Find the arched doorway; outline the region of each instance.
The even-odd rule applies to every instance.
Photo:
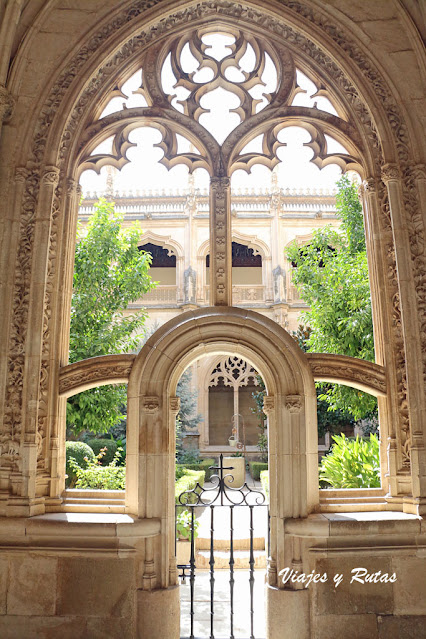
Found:
[[[264,379],[268,395],[264,403],[269,419],[270,524],[271,532],[267,576],[268,585],[273,588],[279,587],[278,573],[291,559],[287,554],[283,528],[284,518],[304,517],[318,505],[316,407],[314,380],[307,358],[290,335],[275,323],[254,312],[230,307],[222,309],[211,307],[185,314],[167,323],[150,338],[137,357],[130,373],[128,393],[127,486],[127,510],[137,516],[161,519],[161,533],[158,539],[147,540],[143,581],[147,586],[146,597],[163,596],[166,590],[175,608],[179,605],[175,588],[177,581],[174,544],[174,477],[175,417],[179,407],[176,392],[177,381],[185,368],[201,355],[237,355],[251,363]],[[169,627],[167,636],[176,637],[176,628]],[[151,614],[143,607],[141,614]]]

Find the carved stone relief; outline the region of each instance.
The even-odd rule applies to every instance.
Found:
[[[61,163],[67,158],[70,142],[75,135],[82,115],[95,96],[127,59],[144,49],[154,36],[158,38],[172,27],[185,26],[200,19],[209,20],[219,15],[247,24],[252,23],[269,31],[273,40],[277,38],[293,51],[298,50],[311,59],[316,68],[326,69],[328,74],[338,86],[365,129],[376,164],[377,175],[383,162],[379,139],[369,111],[355,88],[338,66],[319,47],[289,26],[274,17],[234,3],[221,1],[200,3],[168,17],[145,31],[138,32],[117,52],[111,57],[87,86],[71,113],[62,138],[60,153]],[[399,155],[399,164],[404,184],[405,205],[410,217],[410,242],[419,311],[425,310],[426,298],[425,294],[424,229],[415,181],[418,174],[410,162],[407,128],[390,91],[379,73],[343,29],[337,29],[325,14],[292,0],[282,0],[282,4],[308,22],[313,22],[346,51],[373,87],[392,126]],[[26,181],[20,225],[20,246],[16,263],[16,275],[8,365],[7,405],[8,409],[4,422],[5,436],[18,442],[20,436],[21,410],[24,358],[33,244],[34,217],[39,187],[39,172],[32,170],[27,172],[24,168],[16,177]],[[151,7],[158,5],[158,0],[145,0],[133,4],[116,16],[86,43],[83,49],[70,62],[52,88],[35,131],[32,158],[36,166],[41,164],[46,147],[49,129],[56,112],[60,110],[74,79],[80,75],[91,56],[107,39]],[[215,269],[218,305],[227,303],[226,276],[227,268],[225,247],[230,239],[226,237],[226,190],[229,186],[229,178],[217,177],[211,186],[215,194]],[[398,352],[398,392],[404,432],[409,433],[403,341],[394,250],[390,235],[387,253],[388,267],[388,294],[392,298],[394,339]],[[44,332],[47,354],[51,316],[51,299],[48,287],[46,291]],[[380,187],[379,193],[383,225],[390,229],[390,221],[386,190]],[[51,240],[52,257],[49,262],[49,278],[53,277],[55,270],[55,237],[53,233]],[[63,200],[63,195],[58,189],[55,199],[52,230]],[[283,86],[290,87],[293,68],[286,69],[283,64]],[[166,146],[171,132],[165,126],[163,140],[167,154],[173,156],[173,145]],[[424,322],[421,330],[426,379],[426,332]],[[313,144],[319,145],[321,132],[312,131]],[[270,136],[266,156],[273,150],[276,139]],[[204,147],[211,137],[203,133],[199,138]],[[41,388],[46,388],[48,373],[40,377]],[[288,51],[277,45],[279,53],[288,56]],[[180,115],[175,113],[174,118],[178,123]],[[193,157],[187,161],[195,166]],[[324,146],[321,151],[323,157],[326,151]],[[200,127],[192,129],[200,133]],[[45,180],[52,179],[46,174]],[[155,112],[147,111],[148,116]],[[229,144],[233,143],[232,135]]]

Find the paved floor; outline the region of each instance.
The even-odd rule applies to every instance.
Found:
[[[228,564],[223,559],[216,564],[226,566],[226,570],[214,570],[214,639],[230,639],[230,589]],[[248,639],[251,635],[249,570],[235,570],[233,627],[235,639]],[[194,636],[198,639],[209,639],[211,624],[210,604],[211,596],[209,572],[197,569],[195,581],[194,606]],[[254,639],[265,639],[264,589],[265,569],[257,568],[254,573],[255,577],[253,603],[254,610],[253,619]],[[230,508],[226,506],[217,506],[214,510],[214,535],[216,560],[227,551],[229,535]],[[234,532],[235,548],[247,549],[240,552],[248,555],[249,543],[249,507],[234,507]],[[267,507],[254,507],[253,512],[254,535],[256,552],[264,553],[264,540],[267,533]],[[190,637],[190,594],[189,577],[185,584],[181,584],[181,639]],[[197,518],[200,523],[198,531],[197,545],[206,548],[210,548],[210,528],[211,522],[210,507],[197,509]],[[256,489],[261,488],[259,483],[247,477],[247,484]]]
[[[234,573],[235,582],[234,587],[234,635],[236,639],[248,639],[251,635],[249,573],[248,571],[241,570]],[[229,571],[216,571],[215,575],[214,590],[214,639],[230,639],[230,596]],[[194,610],[194,636],[198,639],[208,639],[210,635],[210,625],[211,621],[210,608],[210,576],[208,572],[197,572],[195,583]],[[254,595],[253,599],[254,609],[254,638],[259,639],[265,639],[264,590],[265,570],[255,571]],[[190,601],[189,578],[185,584],[181,584],[181,639],[190,637]]]

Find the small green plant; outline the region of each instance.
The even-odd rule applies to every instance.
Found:
[[[117,442],[113,439],[103,438],[92,438],[87,442],[94,452],[97,457],[102,449],[105,451],[103,456],[100,459],[101,465],[106,466],[110,464],[114,459],[118,446]]]
[[[267,470],[262,470],[260,474],[260,478],[261,484],[267,498],[269,498],[269,471]]]
[[[177,539],[182,540],[187,540],[191,541],[191,512],[187,510],[183,510],[176,514],[176,533]],[[194,539],[198,536],[199,521],[194,518]]]
[[[113,460],[108,466],[101,466],[101,460],[106,451],[102,449],[96,457],[87,461],[87,465],[84,469],[76,463],[74,459],[70,459],[70,464],[77,479],[75,486],[76,488],[87,489],[114,490],[125,490],[125,480],[126,470],[125,466],[118,466],[121,459],[121,449],[117,450]]]
[[[347,439],[344,434],[332,436],[334,442],[331,452],[321,460],[319,471],[319,481],[324,481],[333,488],[369,488],[380,487],[379,441],[376,435],[370,434],[370,439],[360,439],[358,435],[355,439]]]
[[[249,466],[250,473],[253,479],[258,481],[260,479],[260,475],[262,471],[264,471],[268,469],[268,464],[263,462],[251,462],[250,461]]]
[[[95,455],[93,449],[86,443],[78,441],[68,441],[66,444],[66,486],[69,488],[74,488],[77,480],[77,476],[74,470],[74,465],[81,469],[86,468],[90,462],[95,460]]]

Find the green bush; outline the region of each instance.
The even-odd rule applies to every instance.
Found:
[[[118,446],[117,442],[112,439],[102,438],[104,439],[93,438],[88,441],[88,445],[91,447],[97,457],[102,449],[106,449],[104,455],[100,460],[101,466],[108,466],[114,459]]]
[[[333,488],[365,488],[380,487],[379,441],[376,435],[370,434],[370,439],[360,439],[358,435],[355,439],[346,439],[345,434],[332,436],[334,442],[331,452],[326,456],[322,458],[319,470],[319,479],[326,482]]]
[[[185,469],[200,471],[201,470],[205,472],[205,481],[209,481],[211,475],[216,473],[218,471],[210,470],[209,467],[215,465],[216,465],[216,460],[212,458],[203,459],[196,463],[186,464],[176,464],[176,479],[178,479],[178,473],[181,473],[180,476],[182,476],[182,472]]]
[[[179,496],[185,491],[194,489],[198,483],[202,486],[204,485],[205,475],[204,471],[189,470],[187,469],[184,475],[177,480],[175,484],[175,500],[176,504],[179,504]],[[190,495],[187,503],[195,503],[197,499],[195,495]]]
[[[73,465],[69,462],[72,458],[79,468],[87,468],[89,462],[95,460],[95,455],[93,449],[86,443],[78,441],[68,441],[66,444],[66,486],[69,488],[74,488],[77,478]]]
[[[253,479],[258,481],[259,479],[260,481],[260,475],[262,471],[268,470],[268,463],[262,462],[257,462],[253,461],[255,462],[249,462],[250,473]]]
[[[262,486],[263,489],[268,499],[269,497],[269,472],[268,470],[264,470],[260,472],[260,479]]]
[[[187,540],[191,541],[191,523],[192,519],[190,511],[185,509],[180,512],[176,515],[176,536],[178,540]],[[198,520],[194,518],[194,540],[198,535],[198,528],[200,524]]]
[[[81,489],[118,490],[125,490],[125,484],[126,466],[118,466],[120,459],[120,451],[118,450],[112,462],[107,466],[101,466],[100,463],[102,456],[102,450],[99,455],[92,460],[88,460],[86,468],[82,468],[72,459],[70,459],[70,464],[75,474],[77,479],[75,487]]]

